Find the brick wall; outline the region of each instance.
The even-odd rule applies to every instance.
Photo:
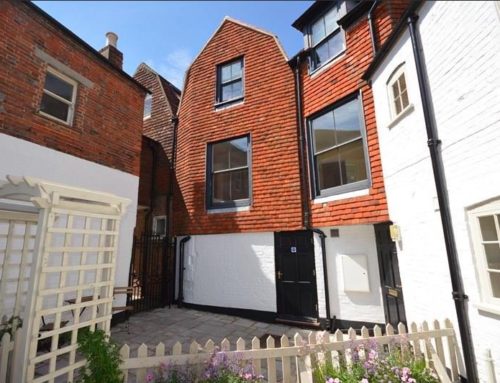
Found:
[[[0,132],[135,175],[139,174],[139,156],[141,148],[142,113],[145,92],[130,80],[98,59],[92,52],[60,30],[55,24],[28,5],[20,1],[7,0],[0,3],[0,85],[3,101],[0,110]],[[74,120],[72,126],[56,122],[38,114],[46,74],[47,62],[39,58],[35,53],[37,48],[89,80],[92,87],[79,83]]]
[[[297,131],[293,73],[286,61],[274,37],[252,29],[227,19],[190,68],[182,99],[179,114],[178,148],[176,173],[182,197],[176,198],[176,234],[193,234],[288,230],[301,229],[301,213]],[[252,188],[253,200],[249,211],[226,213],[207,214],[205,202],[206,157],[207,143],[238,136],[251,133],[252,149]],[[214,110],[216,86],[216,65],[243,55],[245,62],[245,103],[222,110]]]
[[[350,198],[344,198],[328,202],[315,203],[311,202],[311,222],[314,227],[325,226],[383,222],[389,219],[387,209],[375,118],[372,92],[370,87],[360,78],[373,58],[369,28],[366,15],[345,30],[346,50],[344,54],[313,75],[309,75],[307,61],[303,60],[300,68],[303,87],[303,101],[304,115],[306,119],[315,113],[356,92],[361,92],[371,175],[371,184],[368,195]],[[375,12],[375,22],[379,45],[383,43],[393,29],[404,9],[404,5],[398,6],[400,2],[382,2]]]

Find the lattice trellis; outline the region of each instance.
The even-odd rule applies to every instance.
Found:
[[[30,265],[29,285],[17,283],[16,296],[26,293],[22,333],[24,340],[21,345],[24,349],[15,351],[14,363],[17,368],[12,381],[41,382],[73,382],[78,370],[86,363],[78,353],[77,342],[78,331],[84,328],[100,328],[109,333],[112,310],[113,291],[120,219],[129,201],[112,195],[73,188],[34,179],[8,177],[9,182],[0,186],[0,197],[29,202],[39,209],[34,223],[34,216],[30,215],[32,221],[8,221],[5,237],[3,264],[11,266],[14,253],[27,254],[23,265],[23,257],[18,257],[17,272]],[[8,294],[4,296],[2,288],[0,300],[2,309],[11,307]],[[18,248],[11,247],[19,235],[25,241],[32,241]],[[22,298],[15,301],[11,313],[21,312]],[[25,227],[21,234],[13,234],[17,224]],[[6,279],[2,277],[2,284],[15,283],[14,277]],[[32,230],[36,226],[36,236]]]

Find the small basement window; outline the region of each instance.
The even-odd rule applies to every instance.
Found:
[[[153,95],[150,94],[146,95],[144,103],[144,114],[143,119],[146,119],[151,117],[152,111],[152,96]]]
[[[394,119],[403,113],[410,105],[409,100],[407,87],[404,69],[404,64],[402,64],[394,71],[389,80],[388,85],[389,98],[391,101],[391,107],[392,115],[393,119]]]
[[[76,98],[77,82],[49,67],[47,70],[41,103],[39,112],[43,115],[64,123],[68,125],[72,124],[74,113]]]
[[[243,58],[240,58],[225,64],[217,65],[217,92],[216,101],[218,104],[238,101],[242,99],[244,94],[243,75]]]

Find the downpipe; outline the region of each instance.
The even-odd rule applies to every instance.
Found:
[[[183,292],[184,270],[185,270],[184,259],[185,244],[192,238],[188,235],[180,240],[180,244],[179,265],[179,288],[178,301],[177,303],[179,308],[181,308],[183,304],[184,296]]]
[[[413,14],[407,19],[414,57],[428,141],[427,142],[429,148],[442,225],[452,286],[452,295],[455,305],[468,382],[475,383],[479,382],[476,362],[467,308],[468,296],[465,294],[452,223],[443,162],[440,149],[441,143],[438,137],[437,130],[434,123],[435,119],[432,109],[430,90],[428,86],[425,63],[420,42],[420,36],[416,25],[419,15]]]
[[[319,235],[321,243],[322,255],[323,268],[323,272],[325,291],[325,301],[327,321],[327,329],[331,331],[333,328],[333,321],[335,321],[331,318],[330,303],[329,293],[328,278],[328,272],[326,252],[326,234],[321,230],[316,228],[311,231]]]
[[[369,29],[371,41],[373,56],[375,56],[377,49],[376,33],[373,18],[373,14],[380,1],[381,0],[375,0],[368,13],[367,20],[368,18]]]

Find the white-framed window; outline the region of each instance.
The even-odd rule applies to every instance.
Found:
[[[77,89],[77,82],[69,77],[62,74],[49,66],[47,69],[43,92],[39,113],[50,118],[66,124],[71,125],[73,121],[76,99]]]
[[[405,67],[404,63],[396,68],[389,78],[387,85],[392,118],[394,119],[401,115],[410,105],[406,80],[405,73]]]
[[[153,219],[153,234],[157,235],[164,236],[166,235],[167,221],[166,216],[154,216]]]
[[[488,203],[474,209],[469,212],[471,231],[478,277],[481,294],[482,303],[493,305],[500,306],[500,200]]]
[[[147,94],[145,98],[144,105],[144,112],[143,119],[147,119],[151,117],[152,111],[152,96],[151,94]]]
[[[345,39],[344,34],[341,28],[337,23],[337,20],[341,17],[342,11],[340,2],[335,4],[326,12],[317,19],[310,25],[308,33],[309,37],[309,46],[311,49],[311,71],[314,71],[342,53],[345,49]]]

